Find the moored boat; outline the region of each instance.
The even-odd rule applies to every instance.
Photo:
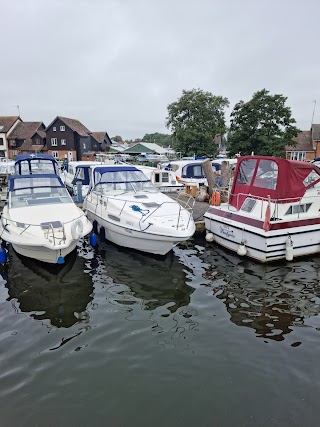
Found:
[[[8,188],[8,198],[2,212],[0,224],[0,238],[11,244],[18,254],[49,263],[63,263],[65,256],[75,249],[79,239],[91,231],[92,225],[81,210],[75,205],[60,178],[54,174],[34,174],[30,175],[13,175],[9,177]]]
[[[176,201],[156,189],[145,175],[137,167],[126,165],[116,165],[112,166],[97,166],[92,168],[91,180],[89,193],[84,202],[84,208],[89,219],[97,222],[99,228],[104,230],[106,239],[121,246],[131,248],[150,253],[163,255],[167,253],[177,244],[190,238],[195,233],[195,226],[191,211],[182,206]]]
[[[172,192],[184,189],[185,185],[180,182],[175,174],[172,170],[168,170],[162,169],[155,167],[141,165],[135,165],[138,169],[142,171],[150,180],[155,187],[159,189],[159,191],[164,192]]]
[[[207,233],[206,239],[217,243],[241,255],[245,255],[263,262],[268,262],[282,259],[291,260],[296,257],[318,253],[320,249],[319,229],[320,219],[320,169],[311,163],[266,156],[245,156],[239,157],[231,190],[227,202],[217,206],[210,206],[204,216]]]

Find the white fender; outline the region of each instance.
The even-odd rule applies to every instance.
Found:
[[[79,219],[72,223],[71,230],[71,234],[73,239],[76,240],[83,236],[83,224],[81,220]]]
[[[206,234],[205,238],[207,242],[213,242],[214,238],[214,237],[213,233],[210,233],[210,232]]]
[[[286,241],[286,246],[285,250],[286,258],[287,261],[292,261],[293,259],[293,243],[291,239],[291,236],[289,236]]]
[[[237,254],[240,256],[245,256],[247,253],[247,249],[245,245],[243,244],[245,243],[240,243],[240,244],[237,249]]]

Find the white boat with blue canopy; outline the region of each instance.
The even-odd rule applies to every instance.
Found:
[[[9,177],[8,188],[8,199],[3,209],[0,224],[0,238],[11,244],[17,253],[31,258],[50,263],[64,263],[64,257],[76,248],[78,240],[92,231],[92,225],[82,210],[75,205],[59,176],[54,174],[36,174],[29,175],[14,175]]]
[[[59,175],[59,167],[57,162],[52,155],[44,154],[23,154],[16,157],[14,169],[15,169],[14,173],[17,175],[22,175],[45,174],[52,174]]]
[[[89,218],[97,223],[99,229],[104,231],[106,239],[118,245],[154,254],[164,255],[180,242],[188,239],[196,232],[191,208],[187,206],[182,206],[177,201],[158,191],[147,177],[137,167],[126,165],[112,165],[108,166],[93,166],[89,193],[84,202],[84,208]]]
[[[87,195],[89,188],[90,180],[91,166],[102,164],[94,161],[73,161],[68,163],[64,171],[62,172],[61,177],[71,195],[77,195],[79,184],[81,184],[80,186],[83,198]]]

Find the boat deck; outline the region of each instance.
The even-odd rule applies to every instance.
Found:
[[[195,222],[196,226],[196,232],[200,232],[204,231],[205,227],[205,224],[203,215],[205,214],[209,207],[209,203],[207,202],[201,202],[196,200],[193,209],[193,218]],[[170,198],[176,199],[180,193],[178,192],[175,192],[171,193],[166,193]]]
[[[202,232],[205,228],[204,218],[203,216],[208,209],[210,203],[206,202],[202,202],[196,201],[195,202],[193,210],[193,218],[195,222],[196,226],[196,232]],[[3,194],[3,198],[0,198],[0,213],[1,213],[6,200],[5,194],[6,195],[5,189],[2,194]],[[173,199],[177,199],[179,192],[173,192],[171,193],[166,193],[167,195]],[[82,207],[82,203],[77,203],[76,201],[76,204],[80,207]]]

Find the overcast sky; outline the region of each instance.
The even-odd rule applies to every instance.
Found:
[[[320,0],[0,0],[1,29],[0,42],[0,115],[17,115],[19,105],[21,118],[25,121],[42,121],[47,125],[58,115],[80,120],[91,131],[107,131],[111,137],[119,134],[125,139],[134,139],[153,132],[170,133],[165,125],[168,104],[177,100],[184,90],[196,88],[229,98],[230,107],[226,112],[227,121],[235,104],[240,100],[248,101],[256,91],[266,88],[272,94],[279,93],[285,96],[300,129],[309,130],[316,99],[314,122],[320,123]]]

